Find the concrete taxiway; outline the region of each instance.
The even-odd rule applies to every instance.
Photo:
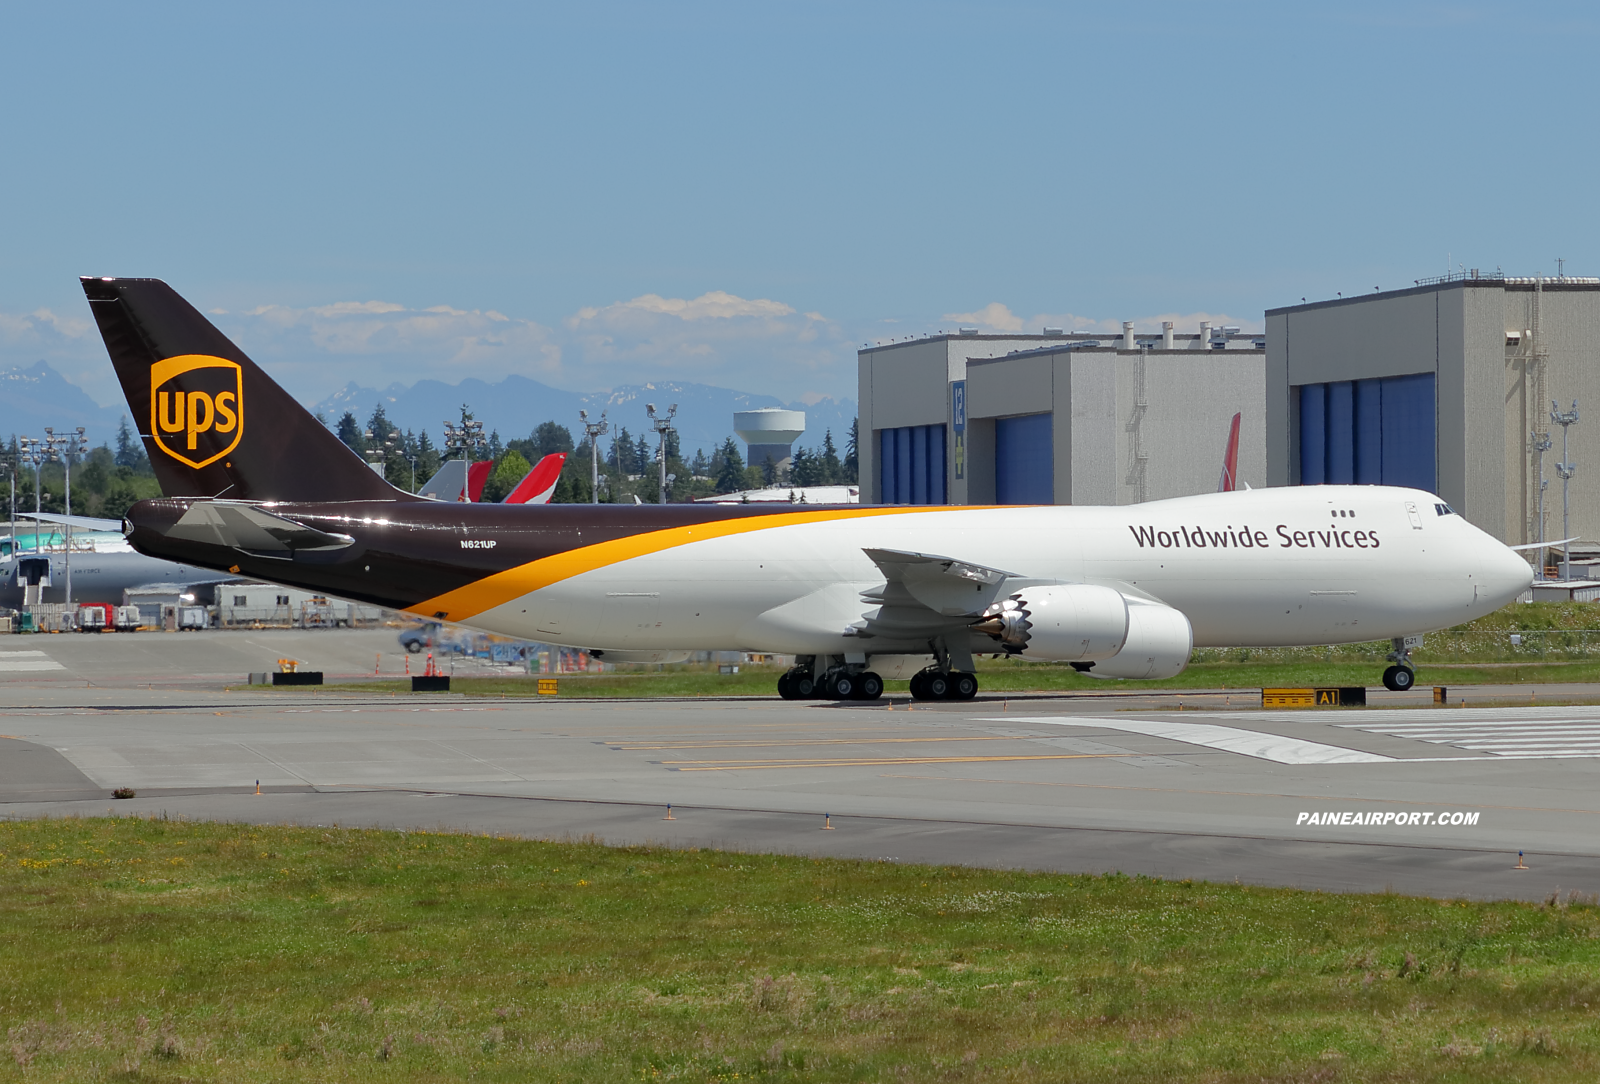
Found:
[[[912,861],[1186,877],[1315,888],[1477,897],[1546,898],[1552,891],[1600,892],[1600,707],[1558,705],[1306,711],[1155,710],[1141,700],[1068,696],[915,706],[719,700],[623,702],[306,693],[289,690],[224,693],[214,682],[106,688],[80,659],[69,675],[43,669],[0,674],[0,816],[150,813],[231,820],[481,831],[549,838],[567,836]],[[58,656],[52,637],[0,641],[0,661],[24,648]],[[353,659],[378,642],[341,646]],[[112,801],[117,787],[135,788],[138,798]]]

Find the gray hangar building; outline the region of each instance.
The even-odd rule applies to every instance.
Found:
[[[1600,406],[1600,278],[1516,278],[1470,272],[1417,282],[1412,288],[1274,309],[1266,312],[1268,433],[1285,438],[1269,452],[1267,479],[1270,485],[1337,483],[1405,485],[1430,490],[1478,526],[1511,545],[1561,539],[1561,427],[1551,419],[1553,401],[1568,412],[1575,400]],[[1592,540],[1600,538],[1600,486],[1600,420],[1569,427],[1569,458],[1581,468],[1570,488],[1571,535]],[[1541,525],[1540,482],[1547,484]]]
[[[1271,309],[1259,336],[1203,326],[1198,334],[1135,335],[1128,323],[1122,335],[979,335],[973,329],[864,348],[858,352],[862,502],[1124,504],[1216,490],[1230,419],[1242,413],[1238,478],[1254,487],[1333,483],[1403,485],[1434,492],[1475,524],[1511,545],[1561,539],[1562,437],[1570,442],[1570,535],[1595,542],[1600,530],[1600,417],[1562,429],[1550,415],[1587,403],[1600,408],[1600,278],[1508,276],[1466,271],[1395,290]]]
[[[865,348],[858,352],[861,435],[858,448],[864,503],[907,504],[1127,504],[1217,489],[1232,417],[1242,413],[1238,476],[1259,488],[1268,478],[1266,343],[1264,337],[1201,324],[1199,333],[1136,335],[1127,323],[1121,336],[1069,335],[1051,328],[1038,335],[982,335],[972,329]]]

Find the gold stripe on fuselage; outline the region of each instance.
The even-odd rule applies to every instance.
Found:
[[[778,527],[835,520],[941,511],[973,511],[983,506],[896,506],[838,508],[705,522],[689,526],[652,531],[582,547],[508,569],[410,606],[408,610],[421,616],[454,622],[467,621],[490,609],[566,579],[630,559],[705,540]]]

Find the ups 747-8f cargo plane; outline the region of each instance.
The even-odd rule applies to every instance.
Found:
[[[1532,581],[1530,564],[1424,491],[1375,486],[1316,486],[1217,493],[1121,507],[937,507],[676,505],[540,506],[435,502],[390,487],[164,282],[151,279],[86,278],[81,281],[165,495],[130,508],[124,528],[133,547],[152,556],[332,594],[497,633],[602,651],[760,650],[798,656],[777,687],[784,697],[875,698],[886,674],[911,676],[916,697],[965,699],[976,693],[973,654],[994,653],[1069,663],[1096,676],[1161,679],[1181,672],[1195,646],[1312,645],[1394,638],[1385,684],[1404,689],[1415,680],[1403,638],[1484,615],[1515,599]]]

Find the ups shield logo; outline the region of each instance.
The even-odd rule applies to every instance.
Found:
[[[233,451],[241,439],[243,424],[242,367],[237,363],[209,355],[183,355],[160,361],[150,369],[151,436],[165,454],[193,468],[203,468]]]

